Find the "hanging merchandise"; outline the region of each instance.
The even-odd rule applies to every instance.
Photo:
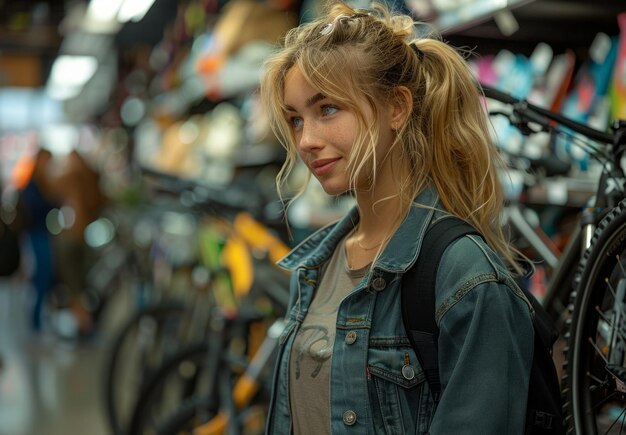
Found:
[[[206,117],[207,127],[202,137],[199,138],[199,153],[202,157],[203,165],[201,179],[212,184],[226,185],[233,181],[235,173],[235,163],[233,159],[234,154],[243,142],[243,121],[240,110],[232,104],[227,102],[221,102]]]
[[[520,54],[515,54],[506,50],[501,50],[496,57],[494,61],[496,70],[498,77],[497,88],[519,99],[523,99],[527,98],[532,88],[534,80],[532,65],[529,58]]]
[[[613,78],[612,86],[610,91],[611,101],[611,113],[613,119],[626,119],[626,13],[623,13],[617,16],[620,29],[620,36],[618,53]]]
[[[261,2],[246,0],[232,0],[225,7],[214,27],[204,52],[199,55],[196,65],[197,71],[203,82],[206,95],[211,99],[216,100],[236,95],[238,91],[252,91],[258,85],[262,63],[273,50],[273,45],[290,29],[296,25],[297,16]]]
[[[196,145],[200,134],[197,122],[197,116],[185,121],[177,121],[168,126],[163,130],[160,149],[153,157],[152,161],[148,162],[148,166],[154,167],[164,172],[171,174],[185,175],[192,178],[199,176],[200,172],[202,168],[201,161],[198,157]]]
[[[565,52],[554,57],[552,64],[547,74],[544,90],[545,94],[545,101],[551,103],[546,107],[552,111],[559,112],[573,78],[574,74],[576,59],[573,50],[566,50]]]
[[[518,98],[528,100],[534,104],[545,107],[550,105],[541,91],[545,89],[550,75],[554,73],[551,67],[553,58],[553,50],[547,43],[538,43],[530,57],[519,54],[515,54],[507,50],[501,50],[493,59],[489,66],[484,59],[477,67],[481,83],[492,84],[497,88]],[[546,137],[533,137],[533,141],[524,138],[519,130],[511,125],[507,120],[501,117],[495,117],[492,122],[497,133],[496,142],[500,148],[511,154],[537,158],[543,154],[548,144]]]
[[[601,131],[606,130],[610,117],[607,93],[617,56],[618,40],[603,33],[598,33],[589,50],[589,57],[581,66],[575,78],[574,87],[563,103],[562,114],[574,120],[583,122]],[[555,147],[557,152],[567,152],[582,172],[589,169],[590,158],[588,153],[580,147],[576,146],[575,141],[571,138],[562,135],[557,138]]]

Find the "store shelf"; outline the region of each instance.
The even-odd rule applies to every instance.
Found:
[[[603,32],[609,35],[617,35],[619,31],[616,18],[620,12],[626,12],[626,2],[622,0],[604,0],[600,2],[584,0],[537,0],[511,9],[512,13],[519,25],[519,30],[508,36],[504,35],[492,17],[480,22],[470,22],[471,25],[457,26],[444,34],[453,45],[474,48],[481,54],[494,53],[503,48],[529,55],[539,42],[547,42],[557,53],[569,49],[585,54],[597,32]]]
[[[575,208],[580,208],[584,207],[589,199],[595,194],[597,187],[597,179],[585,177],[565,177],[559,178],[548,179],[528,190],[525,202],[538,206],[553,205]]]

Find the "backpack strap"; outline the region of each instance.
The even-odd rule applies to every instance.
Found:
[[[439,401],[441,390],[437,351],[438,329],[435,318],[435,284],[438,266],[445,250],[453,241],[468,234],[480,234],[476,229],[464,221],[454,216],[440,218],[427,229],[417,261],[402,277],[401,294],[402,317],[406,332],[424,373],[435,403]]]

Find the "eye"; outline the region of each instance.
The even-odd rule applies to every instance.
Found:
[[[330,105],[323,105],[321,108],[323,115],[326,116],[332,115],[336,113],[339,109],[337,107]]]
[[[295,128],[299,128],[302,126],[303,122],[302,118],[296,117],[291,117],[290,120],[291,125]]]

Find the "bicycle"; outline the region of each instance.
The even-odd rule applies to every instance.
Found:
[[[541,131],[568,135],[602,165],[596,192],[580,215],[580,226],[571,237],[568,246],[560,258],[543,303],[549,310],[559,305],[567,305],[567,344],[563,369],[562,388],[567,432],[579,434],[621,433],[626,425],[626,302],[626,277],[624,255],[626,251],[626,177],[621,163],[626,146],[626,120],[613,121],[612,133],[601,132],[552,112],[483,85],[484,95],[504,103],[512,108],[511,113],[498,113],[507,117],[526,134]],[[569,273],[576,264],[574,281],[570,287],[567,278]]]
[[[215,280],[229,281],[230,277],[217,274],[211,278],[209,270],[219,262],[218,253],[224,240],[219,228],[224,226],[224,219],[191,207],[193,199],[180,193],[191,194],[197,183],[145,167],[137,167],[145,190],[149,192],[151,205],[143,214],[147,216],[151,237],[151,270],[148,285],[141,289],[135,310],[115,336],[105,365],[103,390],[106,414],[114,434],[123,435],[128,425],[140,391],[149,375],[179,349],[205,338],[211,318],[209,314],[211,305],[210,287],[215,287]],[[234,206],[240,210],[245,207],[259,216],[266,214],[266,207],[270,202],[267,179],[281,157],[273,147],[255,147],[254,152],[248,151],[234,155],[232,163],[237,170],[237,176],[230,185],[228,195],[220,198],[227,208]],[[182,244],[198,251],[195,258],[183,264],[168,259],[173,240],[161,240],[169,231],[162,226],[165,215],[172,215],[174,223],[183,220],[183,228],[194,237]],[[170,287],[166,275],[183,274],[186,281],[174,292]],[[282,231],[282,222],[271,222],[275,231]],[[242,184],[255,186],[254,190],[237,188]],[[228,286],[228,281],[219,285],[225,290]],[[229,298],[227,290],[220,293]],[[193,195],[202,194],[196,188]],[[144,233],[147,225],[142,225]]]
[[[147,377],[136,401],[127,432],[134,434],[159,432],[165,427],[177,430],[211,420],[209,433],[221,433],[228,426],[233,433],[239,427],[251,428],[255,420],[257,429],[264,416],[263,406],[267,401],[269,370],[277,343],[277,332],[284,324],[279,316],[285,311],[288,300],[288,276],[273,265],[290,250],[272,230],[254,218],[246,209],[260,216],[249,201],[238,202],[245,194],[232,187],[219,190],[152,172],[157,179],[157,184],[165,185],[192,209],[202,211],[213,223],[212,228],[224,235],[221,243],[210,243],[214,248],[204,262],[212,277],[208,292],[211,296],[210,303],[200,308],[210,312],[208,337],[201,342],[185,346],[174,352]],[[270,310],[263,299],[269,300],[273,306]],[[210,397],[214,391],[219,391],[219,396]],[[223,225],[216,226],[216,217]]]
[[[201,304],[193,304],[193,299],[202,297],[198,291],[182,296],[175,293],[163,277],[159,280],[154,276],[157,267],[161,275],[180,273],[188,273],[189,265],[179,264],[170,260],[167,250],[162,248],[163,227],[162,216],[167,213],[175,213],[174,204],[162,202],[143,209],[135,216],[127,239],[133,240],[134,233],[141,233],[142,243],[136,243],[124,267],[129,269],[132,286],[124,289],[125,311],[132,307],[126,318],[114,331],[103,368],[103,387],[105,411],[112,433],[121,435],[129,420],[129,411],[133,407],[146,372],[160,364],[164,357],[173,351],[181,343],[198,339],[203,335],[202,318],[203,312],[193,313],[193,308]]]

